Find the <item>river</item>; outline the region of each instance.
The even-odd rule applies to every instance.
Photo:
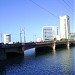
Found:
[[[54,50],[47,53],[42,54],[38,55],[35,54],[35,50],[34,48],[26,51],[24,53],[24,58],[22,57],[16,57],[15,55],[15,58],[7,59],[6,61],[2,61],[2,63],[0,65],[0,75],[75,75],[75,47],[72,47],[68,49],[67,48],[63,49]]]

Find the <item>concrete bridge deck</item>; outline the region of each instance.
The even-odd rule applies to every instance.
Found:
[[[2,43],[0,44],[0,54],[1,56],[0,56],[0,59],[6,59],[6,53],[8,53],[8,52],[15,52],[15,53],[23,54],[25,50],[31,49],[30,48],[35,48],[36,51],[38,51],[38,49],[40,50],[40,49],[42,49],[42,53],[44,50],[43,49],[47,50],[47,47],[48,49],[52,48],[51,49],[56,49],[58,47],[59,48],[59,47],[63,47],[64,45],[65,47],[67,46],[68,48],[69,46],[74,45],[75,46],[75,41],[47,41],[47,42],[27,42],[25,43],[23,42],[23,43],[20,43],[18,42],[18,43],[13,43],[13,44],[2,44]],[[48,48],[49,47],[49,48]]]

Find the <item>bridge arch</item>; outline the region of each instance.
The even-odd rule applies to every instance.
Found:
[[[51,46],[42,46],[40,47],[36,47],[35,49],[35,53],[38,54],[48,52],[53,50]]]

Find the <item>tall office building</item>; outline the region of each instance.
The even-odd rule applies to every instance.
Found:
[[[58,27],[54,26],[44,26],[42,29],[42,35],[43,41],[48,41],[55,40],[57,36],[58,32]]]
[[[9,34],[4,34],[4,44],[11,42],[11,35]]]
[[[65,15],[64,16],[60,16],[60,38],[63,39],[69,39],[70,27],[70,21],[69,16]]]

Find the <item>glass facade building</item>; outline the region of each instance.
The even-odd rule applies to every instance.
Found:
[[[58,27],[54,26],[44,26],[42,29],[42,35],[43,41],[50,41],[55,40],[58,33]]]

